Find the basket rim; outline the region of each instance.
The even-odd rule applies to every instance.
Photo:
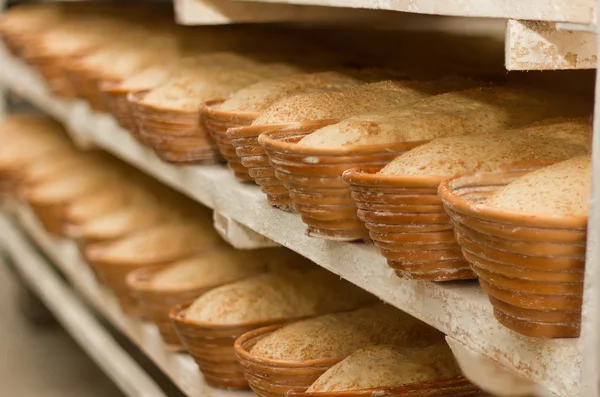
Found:
[[[258,138],[258,143],[268,151],[289,154],[295,154],[319,156],[332,156],[365,155],[384,153],[392,153],[398,151],[406,151],[423,144],[429,141],[419,141],[363,145],[353,145],[338,147],[317,147],[296,143],[288,142],[289,136],[293,134],[299,128],[303,128],[305,132],[308,128],[312,128],[312,132],[322,127],[333,124],[330,119],[326,120],[319,120],[307,122],[300,122],[277,128],[261,133]]]
[[[264,366],[273,367],[302,368],[320,366],[333,366],[347,357],[339,357],[320,359],[304,360],[300,361],[290,360],[284,360],[261,358],[252,355],[249,350],[246,349],[245,344],[254,339],[271,333],[283,327],[283,323],[276,325],[272,325],[255,329],[245,333],[238,338],[234,343],[234,347],[236,354],[240,359],[240,361],[246,361]]]
[[[518,178],[535,169],[540,168],[541,164],[531,161],[533,168],[527,169],[515,170],[505,167],[493,172],[488,172],[468,174],[444,180],[439,186],[438,193],[443,202],[445,207],[463,214],[471,218],[488,221],[539,228],[545,228],[587,230],[588,215],[560,215],[509,210],[497,208],[481,203],[474,203],[456,194],[455,190],[462,187],[471,187],[480,186],[487,181],[492,182],[504,177],[514,176]]]
[[[351,185],[363,186],[377,188],[381,187],[390,188],[408,188],[403,184],[410,184],[410,187],[419,188],[427,188],[429,187],[437,189],[441,182],[451,177],[432,175],[417,175],[407,174],[393,175],[379,174],[378,172],[385,167],[382,166],[377,167],[356,167],[345,170],[342,176],[345,182]]]
[[[203,111],[208,118],[221,120],[224,119],[230,119],[235,120],[243,118],[246,119],[255,119],[261,114],[260,112],[244,111],[232,111],[220,110],[219,106],[220,107],[225,100],[226,99],[216,99],[212,100],[206,101],[203,107]]]
[[[302,128],[318,128],[336,123],[343,119],[333,118],[331,119],[307,120],[298,122],[276,123],[272,124],[256,125],[245,126],[241,127],[229,128],[227,132],[228,137],[235,139],[237,138],[252,137],[257,137],[263,133],[284,130],[292,130]]]
[[[182,115],[194,116],[195,117],[200,115],[202,111],[202,106],[194,110],[185,110],[176,108],[172,108],[144,103],[142,102],[145,96],[152,90],[150,88],[145,90],[133,91],[128,93],[127,98],[128,101],[138,107],[143,108],[150,109],[157,112],[167,112],[178,113]]]

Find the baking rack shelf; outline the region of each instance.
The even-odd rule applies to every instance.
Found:
[[[73,242],[54,238],[48,235],[39,224],[27,207],[16,206],[16,215],[18,222],[36,244],[56,265],[80,294],[111,323],[141,349],[188,397],[249,397],[254,395],[250,392],[235,392],[214,388],[206,385],[193,359],[186,354],[169,352],[164,346],[157,329],[154,325],[126,317],[121,311],[116,300],[110,292],[97,283],[90,269],[81,258],[78,248]],[[69,289],[49,268],[50,266],[15,224],[4,214],[0,214],[0,230],[3,236],[1,245],[14,257],[19,270],[25,274],[32,285],[37,285],[45,301],[59,318],[64,316],[72,319],[73,327],[66,326],[67,330],[78,340],[82,337],[82,347],[91,346],[92,351],[88,351],[93,358],[99,361],[118,384],[124,383],[129,396],[159,397],[164,395],[154,383],[137,365],[123,350],[115,352],[117,348],[106,342],[108,333],[89,313],[82,313],[85,306],[80,302],[72,303],[77,299],[72,292],[54,293],[60,283],[63,290]],[[65,298],[64,294],[70,294],[70,299]]]
[[[433,0],[289,0],[245,0],[241,2],[253,3],[257,2],[284,5],[296,5],[370,9],[399,11],[413,13],[473,17],[484,17],[581,23],[585,24],[592,23],[595,6],[595,0],[531,0],[526,2],[518,0],[449,0],[443,1]],[[202,14],[202,7],[210,6],[218,8],[220,1],[198,0],[174,0],[178,19],[183,20],[188,24],[202,24],[206,16]],[[269,14],[269,9],[263,7],[262,15]],[[226,6],[236,1],[227,1]],[[257,5],[255,11],[261,5]]]
[[[503,327],[494,319],[492,308],[483,292],[475,282],[439,283],[402,280],[395,276],[375,247],[371,245],[333,242],[310,238],[304,235],[304,226],[297,215],[271,208],[257,186],[238,183],[224,166],[197,166],[177,167],[163,163],[151,152],[138,144],[107,115],[94,113],[82,102],[65,103],[51,96],[38,76],[25,65],[3,51],[0,55],[0,84],[23,97],[44,111],[62,121],[72,133],[75,140],[83,144],[96,144],[201,203],[216,210],[225,217],[309,258],[318,264],[379,297],[385,301],[436,327],[474,354],[480,354],[555,394],[564,395],[578,395],[581,360],[577,339],[545,340],[525,337],[512,332]],[[474,381],[484,384],[490,380],[483,378]]]

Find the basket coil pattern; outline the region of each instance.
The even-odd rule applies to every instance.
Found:
[[[178,164],[211,164],[223,161],[217,145],[208,134],[201,122],[201,111],[184,111],[147,105],[142,101],[148,91],[129,93],[127,98],[132,107],[134,116],[142,139],[150,145],[159,157],[165,161]]]
[[[445,178],[441,177],[412,175],[381,175],[376,173],[383,167],[353,168],[344,173],[344,180],[349,184],[358,209],[358,217],[365,222],[370,237],[400,278],[436,281],[445,281],[477,278],[468,261],[464,259],[448,216],[437,193],[439,185]]]
[[[106,82],[102,84],[101,89],[108,112],[113,115],[119,125],[128,132],[137,140],[141,143],[144,143],[139,131],[139,129],[134,117],[133,110],[131,105],[127,98],[130,92],[130,90],[122,89],[118,83]]]
[[[255,181],[249,174],[248,170],[242,163],[240,158],[236,152],[236,149],[227,133],[228,129],[246,126],[250,125],[258,114],[247,112],[235,112],[221,111],[217,108],[224,101],[218,100],[206,102],[202,115],[205,127],[212,138],[216,143],[220,152],[227,162],[228,167],[234,172],[236,179],[243,182]]]
[[[447,180],[440,185],[439,192],[446,210],[452,219],[458,241],[466,258],[479,278],[481,286],[488,294],[493,305],[496,318],[505,326],[524,335],[543,338],[578,337],[580,328],[587,231],[587,216],[530,214],[492,208],[480,203],[492,193],[533,169],[525,169],[508,169],[493,173],[482,173]]]
[[[330,120],[326,121],[311,122],[312,130],[305,128],[300,131],[294,128],[265,132],[260,136],[259,141],[267,152],[271,164],[275,170],[276,177],[280,179],[289,191],[295,210],[301,214],[303,222],[308,226],[307,232],[309,236],[331,240],[350,241],[368,239],[368,232],[363,222],[358,218],[356,203],[352,197],[350,187],[342,178],[343,171],[359,166],[373,167],[385,165],[401,154],[423,143],[423,141],[380,145],[353,146],[336,148],[318,148],[297,144],[302,138],[317,129],[334,122]]]
[[[39,54],[33,54],[24,56],[27,62],[36,69],[46,82],[52,94],[62,99],[72,99],[76,97],[75,88],[67,74],[64,64],[69,62],[73,62],[76,58],[75,56],[67,57],[60,57],[51,55]]]
[[[176,306],[171,309],[170,317],[177,330],[179,336],[188,353],[193,357],[208,383],[214,386],[232,389],[245,389],[249,387],[243,368],[238,362],[234,348],[234,343],[237,338],[255,329],[274,324],[281,324],[291,319],[278,319],[270,321],[256,322],[249,322],[237,324],[219,324],[188,321],[185,317],[185,312],[190,305],[189,303]]]
[[[248,169],[249,176],[260,186],[261,190],[267,197],[268,201],[271,205],[287,211],[292,211],[292,199],[290,198],[288,189],[284,186],[283,182],[276,177],[274,169],[270,163],[269,158],[265,150],[259,143],[258,138],[263,132],[267,132],[281,128],[297,128],[300,132],[305,128],[301,125],[289,124],[283,125],[266,125],[231,128],[227,130],[227,135],[231,140],[232,145],[236,148],[236,153],[240,158],[242,165]],[[313,127],[309,126],[307,131],[314,131]]]

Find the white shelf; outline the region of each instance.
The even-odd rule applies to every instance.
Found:
[[[259,2],[282,5],[294,5],[354,8],[397,11],[412,13],[472,17],[484,17],[512,19],[554,21],[590,24],[594,22],[595,0],[530,0],[526,1],[518,0],[435,0],[258,0]],[[202,24],[205,18],[201,11],[205,4],[215,5],[221,1],[213,0],[174,0],[178,19],[189,24]],[[253,10],[258,13],[269,14],[269,9],[264,7],[261,13],[259,3]],[[255,0],[244,0],[249,4],[257,4]],[[228,1],[227,5],[236,1]]]
[[[250,397],[254,395],[250,392],[236,392],[214,388],[207,385],[192,358],[186,354],[170,352],[163,343],[155,325],[126,317],[122,312],[116,300],[110,291],[103,288],[96,281],[89,267],[81,257],[77,247],[73,242],[54,238],[46,233],[27,207],[18,205],[15,210],[19,222],[38,246],[58,267],[80,294],[108,320],[142,350],[188,397]],[[39,268],[48,266],[18,229],[4,215],[0,215],[0,229],[2,233],[4,246],[24,266],[34,262],[35,270],[32,276],[39,284],[46,284],[51,277],[48,270],[42,273],[36,273]],[[123,357],[111,355],[111,350],[106,348],[106,366],[112,366],[112,372],[120,372],[121,378],[137,384],[130,368],[122,366]],[[130,395],[134,397],[145,396],[151,397],[164,395],[148,392],[140,387]],[[53,300],[51,303],[62,313],[69,312],[71,306],[63,306],[63,300]],[[77,334],[86,335],[90,332],[88,322],[81,322]]]
[[[587,27],[561,24],[553,22],[525,21],[509,20],[506,31],[505,62],[507,70],[562,70],[585,69],[595,69],[597,65],[597,55],[596,34],[591,31],[577,31],[572,29],[587,29]]]
[[[387,302],[434,326],[471,351],[488,357],[493,361],[555,394],[566,396],[578,395],[581,367],[581,356],[578,346],[578,339],[547,340],[524,337],[505,328],[496,321],[487,297],[475,282],[438,283],[403,280],[396,277],[373,245],[341,243],[310,238],[304,235],[304,227],[299,216],[271,208],[258,187],[238,183],[224,166],[177,167],[163,163],[148,150],[141,147],[107,115],[94,114],[81,102],[68,104],[51,97],[39,79],[23,64],[5,54],[0,58],[0,82],[36,105],[64,122],[81,141],[93,142],[167,184],[256,232],[309,258],[318,264],[376,295]],[[474,380],[483,385],[491,380],[483,378]]]

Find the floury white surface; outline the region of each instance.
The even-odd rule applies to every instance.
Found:
[[[516,334],[500,325],[495,319],[487,297],[475,282],[432,283],[398,279],[373,245],[332,242],[304,236],[304,227],[298,215],[274,209],[267,204],[265,197],[256,186],[238,183],[225,166],[198,166],[176,167],[162,162],[149,150],[140,146],[107,115],[93,113],[83,102],[65,103],[50,96],[41,80],[27,66],[4,52],[0,54],[0,82],[66,124],[79,142],[96,144],[201,203],[214,209],[224,216],[256,232],[309,258],[321,266],[335,273],[397,307],[437,328],[468,350],[470,354],[462,355],[467,358],[482,355],[557,395],[566,396],[578,396],[581,368],[581,357],[577,339],[550,340],[530,338]],[[474,376],[482,376],[476,382],[484,387],[490,377],[473,372]],[[471,366],[477,366],[477,359],[471,359]]]

